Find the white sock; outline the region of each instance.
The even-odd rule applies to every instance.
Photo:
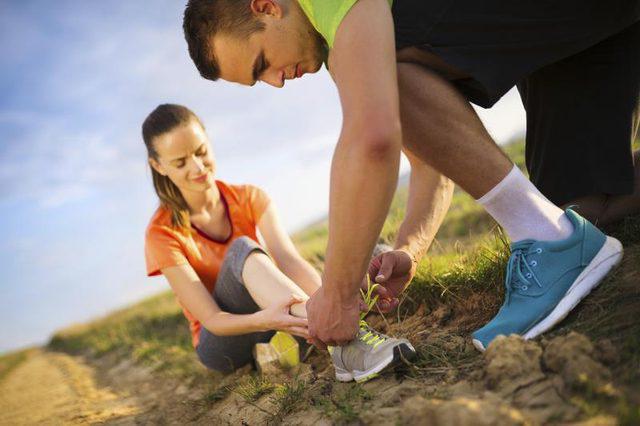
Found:
[[[486,194],[477,200],[485,209],[503,228],[509,236],[512,242],[528,239],[547,241],[560,240],[569,237],[573,231],[573,226],[562,210],[549,201],[521,172],[515,165],[506,177]]]

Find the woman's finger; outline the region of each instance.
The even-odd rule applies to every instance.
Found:
[[[303,327],[288,327],[286,331],[291,334],[307,339],[310,337],[308,331],[308,329]]]
[[[308,325],[308,319],[306,318],[294,317],[296,316],[289,315],[286,322],[286,326],[296,326],[307,327]]]
[[[293,305],[299,303],[304,303],[302,302],[306,301],[299,296],[294,294],[292,294],[284,306],[288,308],[289,308]]]

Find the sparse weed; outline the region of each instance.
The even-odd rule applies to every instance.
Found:
[[[236,387],[235,392],[239,394],[247,401],[255,401],[264,395],[269,394],[274,389],[275,385],[266,378],[262,376],[251,375]]]
[[[358,408],[363,403],[372,399],[374,397],[358,383],[348,385],[344,390],[335,392],[327,396],[321,396],[316,399],[316,403],[324,414],[339,423],[348,423],[357,420],[359,413]]]
[[[282,418],[293,411],[302,403],[305,392],[305,388],[306,386],[304,381],[295,378],[292,383],[279,384],[275,386],[274,393],[271,397],[270,400],[276,408],[276,413],[274,417]]]

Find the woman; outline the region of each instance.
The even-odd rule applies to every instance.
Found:
[[[142,129],[155,189],[161,204],[151,219],[146,232],[145,250],[148,276],[164,274],[175,294],[190,325],[193,345],[201,362],[208,368],[224,372],[229,372],[252,361],[252,349],[255,344],[268,341],[277,329],[308,339],[305,302],[321,286],[321,279],[316,270],[301,257],[279,222],[275,208],[263,191],[252,185],[231,185],[214,179],[215,162],[204,127],[196,115],[184,106],[165,104],[158,107],[145,119]],[[365,380],[400,359],[413,354],[413,349],[407,341],[384,336],[363,325],[358,338],[348,345],[333,349],[332,354],[338,380]],[[258,242],[258,231],[262,237],[270,257]]]

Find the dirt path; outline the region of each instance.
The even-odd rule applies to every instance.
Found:
[[[94,371],[79,358],[38,349],[6,376],[0,383],[0,424],[82,424],[114,421],[135,415],[139,410],[135,398],[116,394],[109,388],[99,387],[96,383]]]

